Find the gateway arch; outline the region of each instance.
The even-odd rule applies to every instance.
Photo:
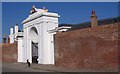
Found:
[[[31,48],[32,52],[31,50],[32,54],[31,52],[32,58],[32,63],[38,63],[38,32],[36,28],[34,27],[33,26],[30,30],[29,35],[31,43]]]
[[[56,29],[54,28],[58,27],[58,19],[59,15],[57,13],[53,13],[49,12],[44,9],[38,9],[34,7],[33,7],[31,11],[31,14],[24,20],[23,20],[22,24],[23,22],[23,27],[24,35],[23,35],[24,37],[23,41],[24,45],[23,50],[24,50],[23,54],[24,58],[23,56],[23,62],[26,62],[27,58],[30,62],[31,63],[46,64],[54,64],[54,41],[53,34],[54,36],[55,32],[48,32],[51,30]]]

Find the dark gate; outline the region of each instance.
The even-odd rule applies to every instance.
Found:
[[[38,57],[38,43],[36,43],[32,42],[32,63],[38,63],[38,59],[37,61]]]

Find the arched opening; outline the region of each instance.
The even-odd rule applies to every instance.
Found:
[[[33,26],[30,30],[29,37],[30,35],[31,46],[32,54],[31,52],[32,56],[32,63],[38,63],[38,32],[36,28],[34,27]]]

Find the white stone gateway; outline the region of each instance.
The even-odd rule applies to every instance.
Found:
[[[22,22],[23,24],[23,50],[21,51],[19,51],[23,54],[20,58],[18,55],[18,59],[22,59],[23,60],[21,61],[26,63],[27,59],[31,62],[29,63],[33,63],[38,60],[38,64],[54,64],[54,41],[53,34],[54,36],[55,32],[48,32],[51,30],[56,28],[57,26],[58,28],[58,19],[59,15],[57,13],[53,13],[49,12],[45,9],[39,9],[35,8],[35,7],[34,5],[31,11],[31,13],[28,18],[27,18]]]

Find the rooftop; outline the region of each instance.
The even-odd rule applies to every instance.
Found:
[[[86,22],[78,24],[59,24],[59,27],[64,26],[71,26],[72,28],[67,31],[69,31],[81,29],[91,27],[91,22],[89,21],[90,22]],[[120,21],[120,18],[116,17],[111,17],[113,18],[109,18],[98,20],[98,26],[104,25],[108,25],[114,23],[116,23]]]

